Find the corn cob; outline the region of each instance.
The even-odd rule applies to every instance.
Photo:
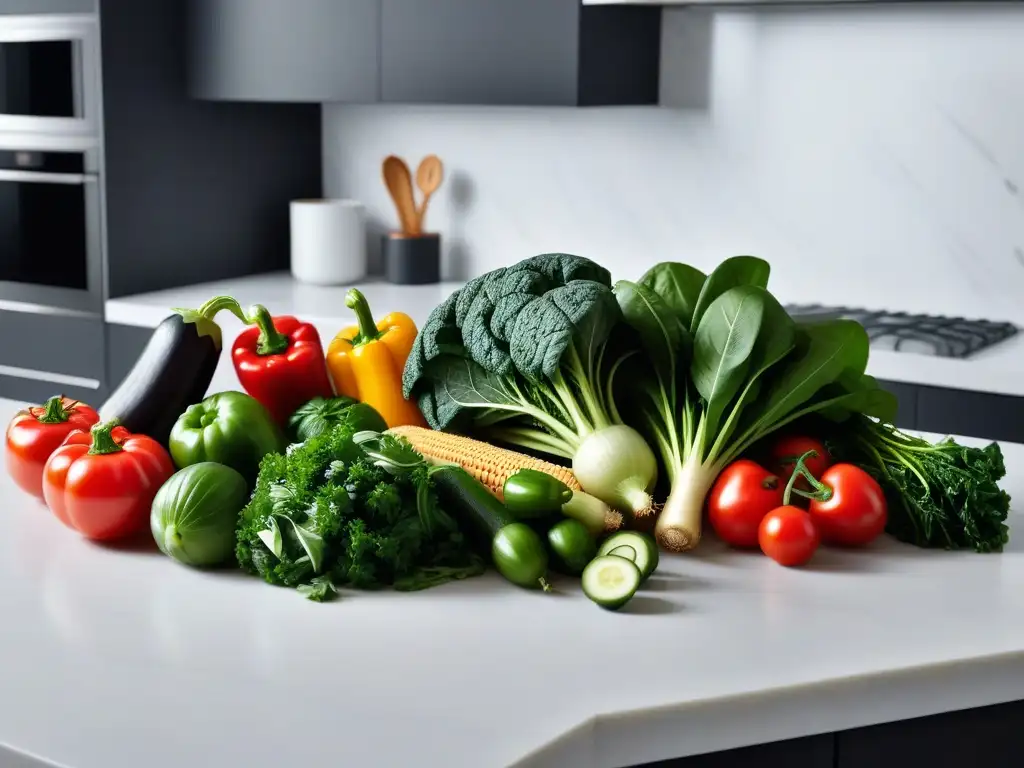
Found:
[[[403,437],[431,464],[456,464],[481,483],[502,502],[505,479],[518,470],[526,468],[544,472],[566,484],[574,493],[583,495],[583,490],[570,469],[510,450],[501,448],[467,437],[414,426],[397,426],[388,431],[393,434]],[[605,531],[614,531],[622,526],[622,514],[607,507],[605,514]]]
[[[564,467],[467,437],[414,426],[399,426],[388,431],[404,438],[431,463],[458,464],[503,501],[503,487],[506,479],[517,470],[527,468],[544,472],[558,479],[575,492],[583,489],[569,468]]]

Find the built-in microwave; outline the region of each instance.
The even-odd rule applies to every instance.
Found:
[[[100,121],[99,74],[99,32],[95,15],[80,15],[0,16],[0,132],[12,134],[96,135]]]

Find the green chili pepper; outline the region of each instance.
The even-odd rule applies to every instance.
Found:
[[[543,517],[560,511],[562,506],[572,498],[573,492],[569,487],[556,478],[541,471],[530,469],[520,469],[507,478],[503,487],[504,503],[508,510],[519,519],[529,519]]]

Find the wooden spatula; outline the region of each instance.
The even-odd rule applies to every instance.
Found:
[[[417,235],[418,221],[410,170],[404,159],[391,155],[384,159],[382,170],[384,180],[390,195],[397,209],[402,233],[406,235]]]
[[[435,155],[429,155],[422,160],[417,170],[416,177],[416,184],[424,197],[417,212],[417,227],[416,234],[422,234],[425,215],[431,197],[442,183],[444,173],[442,161]]]

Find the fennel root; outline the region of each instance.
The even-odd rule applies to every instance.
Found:
[[[678,553],[693,549],[700,542],[704,501],[717,474],[696,463],[684,465],[678,476],[672,484],[672,489],[655,524],[655,537],[659,545],[665,550]]]

